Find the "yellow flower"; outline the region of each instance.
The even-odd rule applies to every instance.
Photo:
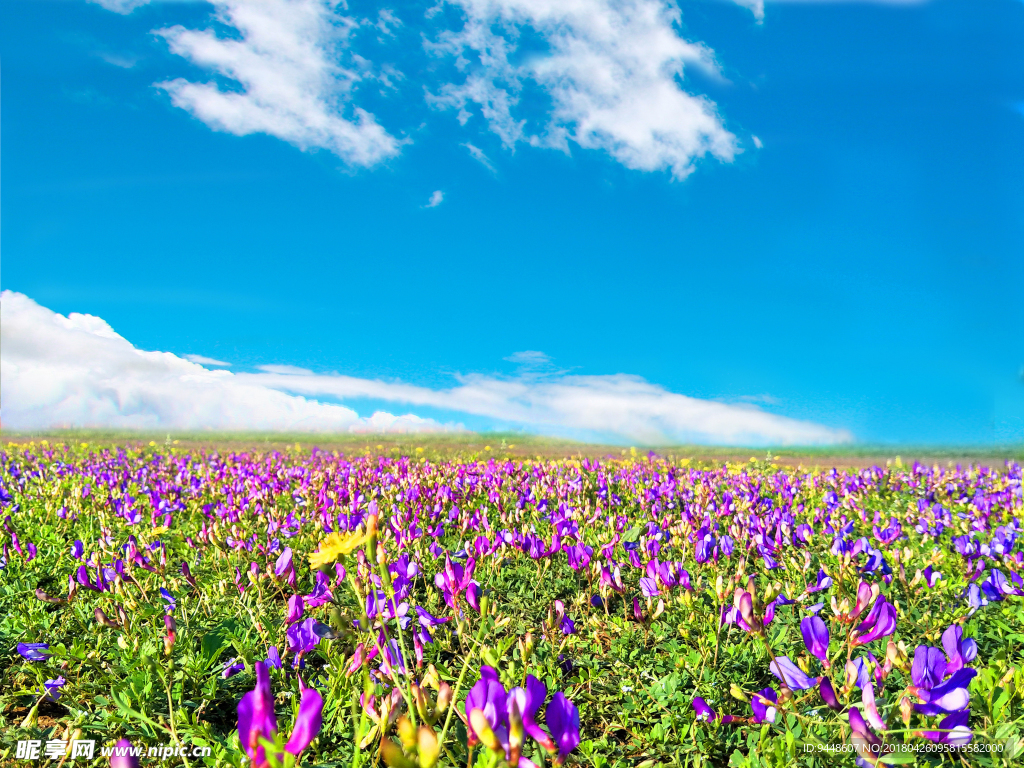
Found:
[[[338,532],[332,533],[320,542],[318,551],[310,554],[309,559],[311,568],[316,569],[335,561],[343,555],[349,554],[364,544],[367,539],[367,534],[361,531],[342,534]]]

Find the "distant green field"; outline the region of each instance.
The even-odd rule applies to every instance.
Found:
[[[1024,444],[989,446],[984,445],[962,446],[859,444],[823,446],[744,446],[692,445],[630,446],[581,442],[563,438],[511,432],[480,433],[468,432],[416,434],[274,432],[149,431],[81,429],[26,432],[6,430],[0,432],[0,439],[21,443],[41,440],[89,442],[99,444],[145,445],[151,443],[189,448],[216,448],[222,450],[276,450],[321,448],[342,453],[424,457],[434,459],[460,459],[491,456],[519,458],[618,457],[653,453],[668,458],[710,462],[762,460],[770,454],[773,460],[785,465],[826,466],[867,466],[897,461],[947,464],[968,463],[1000,466],[1007,460],[1024,461]]]

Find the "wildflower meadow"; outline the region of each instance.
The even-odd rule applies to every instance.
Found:
[[[812,470],[777,467],[771,460],[713,463],[638,454],[606,459],[389,456],[311,449],[233,452],[155,445],[130,447],[69,442],[8,444],[0,454],[0,764],[12,765],[419,767],[655,766],[1020,765],[1024,758],[1024,551],[1021,466],[905,466]],[[73,754],[71,743],[87,739],[97,745],[92,755]],[[144,751],[165,744],[161,758]]]

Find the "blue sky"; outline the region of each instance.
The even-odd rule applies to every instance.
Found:
[[[337,10],[313,0],[220,3],[10,0],[1,6],[3,286],[58,314],[94,314],[137,349],[222,360],[249,383],[349,407],[363,420],[379,409],[476,429],[506,427],[627,441],[795,442],[1004,443],[1024,440],[1024,3],[1015,0],[904,2],[766,2],[640,0],[471,0],[443,5],[358,2]],[[73,410],[104,387],[71,377],[51,400],[37,400],[13,374],[36,365],[27,335],[24,358],[4,360],[3,422],[32,411],[31,423],[93,423],[125,417],[124,404]],[[468,380],[487,387],[520,386],[510,399],[546,413],[505,418],[501,407],[462,406]],[[174,426],[166,402],[138,423]],[[288,365],[311,371],[286,380],[265,365]],[[701,426],[662,409],[698,407]],[[553,406],[561,387],[587,407]],[[718,428],[745,415],[770,426]],[[620,423],[632,414],[652,429],[634,433]],[[380,385],[334,386],[332,374]],[[615,404],[591,397],[615,384]]]

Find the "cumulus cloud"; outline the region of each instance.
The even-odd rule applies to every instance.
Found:
[[[443,33],[433,50],[454,55],[465,76],[460,82],[445,84],[432,98],[434,105],[458,109],[459,122],[466,123],[477,108],[493,131],[509,149],[521,141],[568,150],[571,142],[583,148],[603,150],[628,168],[649,171],[669,169],[675,178],[684,178],[692,171],[695,160],[707,154],[729,162],[738,151],[736,137],[726,129],[713,101],[688,92],[681,87],[685,67],[697,67],[714,76],[721,75],[712,51],[702,43],[686,41],[677,30],[682,14],[671,0],[450,0],[466,15],[463,29]],[[538,85],[551,99],[552,109],[540,133],[528,135],[525,120],[512,113],[526,84]],[[525,29],[538,34],[546,44],[546,52],[527,55],[519,48]]]
[[[231,363],[222,361],[201,355],[195,354],[185,354],[181,356],[191,362],[206,366],[221,367],[231,367]]]
[[[444,193],[440,190],[435,190],[431,195],[428,202],[424,207],[429,208],[433,208],[439,206],[443,201],[444,197]]]
[[[234,30],[232,36],[219,36],[213,29],[195,30],[178,25],[154,31],[166,40],[172,52],[200,67],[233,82],[236,87],[224,88],[214,82],[199,83],[180,78],[156,84],[170,95],[173,104],[187,111],[214,129],[240,135],[263,133],[275,136],[304,150],[327,149],[352,166],[372,166],[399,153],[402,141],[389,134],[368,111],[354,104],[354,87],[364,76],[356,66],[344,66],[352,31],[360,22],[336,12],[334,4],[323,0],[212,0],[218,21]]]
[[[284,392],[222,370],[211,370],[170,353],[139,350],[98,317],[74,313],[65,317],[39,305],[24,295],[7,291],[0,293],[0,399],[3,426],[9,429],[88,427],[347,432],[378,431],[438,431],[449,427],[412,414],[398,416],[382,412],[365,419],[342,405],[319,402]],[[258,375],[283,376],[279,372]]]
[[[556,372],[545,375],[527,372],[509,379],[476,374],[457,377],[455,387],[439,389],[338,375],[320,375],[295,366],[263,365],[256,374],[210,369],[170,353],[139,350],[98,317],[73,313],[65,317],[7,290],[0,294],[0,391],[3,425],[10,429],[89,427],[345,432],[378,431],[401,432],[454,430],[462,428],[409,413],[399,416],[381,410],[367,419],[345,406],[313,398],[367,399],[480,417],[493,428],[514,428],[585,439],[646,444],[709,443],[744,445],[804,445],[851,441],[850,433],[772,414],[747,404],[729,404],[684,396],[632,375],[577,376]],[[529,365],[548,365],[548,357],[537,351],[513,354],[511,360]]]

